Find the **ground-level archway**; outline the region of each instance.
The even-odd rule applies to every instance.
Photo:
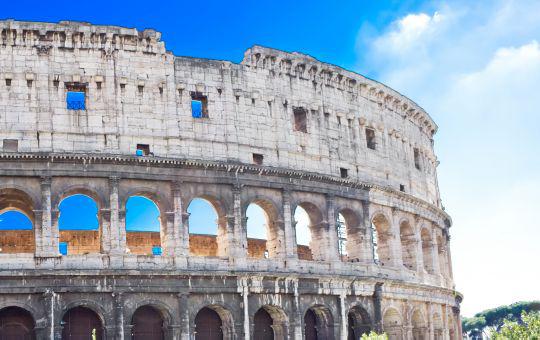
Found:
[[[0,310],[0,340],[35,340],[35,335],[34,331],[35,323],[31,314],[23,308],[13,306],[7,307]]]
[[[254,327],[253,338],[260,340],[274,340],[274,335],[272,326],[273,324],[273,320],[269,313],[263,308],[260,308],[254,316]]]
[[[152,306],[140,306],[135,312],[132,317],[132,340],[164,340],[164,321],[160,312]]]
[[[86,340],[90,339],[95,340],[103,340],[103,325],[99,316],[92,310],[86,307],[78,306],[80,307],[75,307],[66,312],[62,320],[63,329],[62,330],[62,340]]]
[[[370,319],[369,315],[365,309],[359,306],[354,306],[356,307],[351,308],[348,314],[348,331],[347,340],[356,340],[360,339],[363,334],[368,334],[372,328]]]
[[[207,307],[203,307],[197,314],[195,318],[195,340],[223,340],[223,323],[221,318],[218,313],[214,310]]]
[[[264,305],[256,312],[253,318],[253,339],[258,339],[269,340],[273,339],[278,340],[284,340],[289,338],[288,329],[288,318],[284,311],[280,307],[273,305]]]
[[[304,316],[304,336],[305,340],[334,340],[333,318],[331,313],[329,309],[323,306],[314,306],[307,310]]]

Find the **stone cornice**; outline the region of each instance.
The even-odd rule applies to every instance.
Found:
[[[344,186],[349,188],[380,191],[390,195],[404,202],[426,209],[451,225],[451,218],[447,213],[435,206],[423,200],[413,196],[396,190],[390,187],[351,179],[345,179],[322,174],[282,168],[268,167],[239,163],[218,162],[202,160],[155,157],[141,157],[121,155],[60,153],[0,153],[0,161],[37,161],[65,163],[79,162],[83,164],[101,163],[110,164],[150,165],[159,167],[182,168],[188,168],[221,171],[237,173],[248,173],[269,176],[285,177],[291,179],[306,180]]]

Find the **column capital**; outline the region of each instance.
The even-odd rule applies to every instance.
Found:
[[[109,221],[110,221],[111,215],[111,209],[100,209],[100,215],[104,220]]]
[[[120,177],[116,176],[110,176],[109,179],[109,184],[112,186],[117,187],[119,185]]]
[[[40,183],[43,189],[45,187],[50,187],[52,181],[52,177],[50,176],[42,176],[40,179]]]
[[[234,195],[235,194],[239,195],[241,192],[244,185],[240,183],[236,183],[234,184],[233,185],[232,191]]]
[[[167,222],[173,223],[175,218],[175,212],[173,211],[167,211],[169,212],[165,212],[165,217]]]
[[[183,182],[182,180],[176,180],[171,182],[171,190],[173,194],[180,194],[182,188]]]
[[[189,221],[189,218],[191,214],[187,212],[184,212],[180,215],[182,215],[182,222],[185,223]]]

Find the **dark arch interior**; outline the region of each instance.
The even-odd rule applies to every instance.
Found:
[[[195,319],[195,340],[222,340],[223,338],[222,321],[220,317],[217,312],[212,309],[205,307],[198,312]]]
[[[99,340],[103,339],[103,325],[98,315],[90,309],[85,307],[74,307],[65,314],[62,320],[63,329],[62,334],[62,340],[85,340],[92,339]]]
[[[31,340],[35,339],[34,329],[35,325],[34,319],[29,312],[19,307],[6,307],[0,311],[0,340]]]
[[[371,330],[370,318],[366,310],[360,307],[356,306],[349,311],[348,316],[348,340],[355,340],[360,339],[363,334],[368,334]]]
[[[313,307],[308,310],[304,316],[304,332],[305,340],[334,340],[333,327],[333,320],[332,316],[330,312],[327,308],[323,307]]]
[[[271,316],[264,308],[260,308],[254,316],[254,330],[253,339],[262,340],[274,340],[274,334],[272,326],[273,324],[273,320]]]
[[[164,340],[164,333],[163,328],[164,322],[161,313],[156,309],[150,306],[143,306],[138,308],[135,312],[132,317],[132,340]]]

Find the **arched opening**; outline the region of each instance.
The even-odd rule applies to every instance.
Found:
[[[403,221],[400,225],[400,235],[402,255],[403,265],[408,269],[412,270],[416,270],[417,244],[414,232],[411,226],[408,221]]]
[[[269,224],[270,220],[268,215],[264,209],[259,205],[255,203],[251,203],[246,210],[246,216],[247,220],[246,222],[248,249],[248,256],[255,258],[266,258],[271,257],[268,247],[268,240],[270,236]]]
[[[391,236],[390,231],[390,224],[387,218],[382,214],[378,214],[372,219],[373,247],[373,254],[375,262],[383,266],[389,265],[391,260],[390,245],[390,240]]]
[[[425,271],[431,274],[435,273],[434,272],[433,261],[432,247],[433,247],[431,235],[427,228],[423,228],[421,231],[422,252],[423,256],[423,263]]]
[[[273,320],[269,313],[263,308],[261,308],[254,314],[254,326],[253,339],[264,340],[274,340],[274,334],[272,324],[273,326]]]
[[[447,262],[448,257],[447,256],[446,243],[443,237],[439,235],[438,237],[437,235],[437,246],[439,263],[441,275],[446,278],[447,276],[448,278],[448,260]]]
[[[347,224],[344,216],[340,213],[339,212],[338,217],[336,223],[337,236],[338,242],[338,251],[341,261],[348,261],[347,240]]]
[[[341,260],[344,261],[357,262],[365,258],[365,254],[363,252],[365,248],[363,244],[364,240],[364,234],[362,231],[360,219],[358,215],[352,210],[347,208],[341,210],[337,215],[337,220],[336,224],[338,240],[338,248]]]
[[[433,313],[433,324],[434,340],[442,340],[443,338],[443,324],[442,319],[439,313],[435,313],[434,315]]]
[[[302,260],[324,260],[324,247],[322,246],[326,240],[325,229],[322,225],[323,219],[320,210],[313,203],[303,202],[296,207],[294,215],[298,257]]]
[[[356,340],[360,339],[363,334],[368,334],[372,329],[370,320],[369,315],[365,309],[359,306],[354,306],[356,307],[351,308],[348,314],[348,340]]]
[[[27,194],[20,190],[16,189],[2,189],[0,192],[0,253],[35,253],[35,242],[34,225],[35,221],[33,200]]]
[[[218,313],[214,310],[207,307],[203,307],[197,314],[195,318],[195,340],[222,340],[223,338],[222,320]]]
[[[99,316],[95,312],[88,308],[80,306],[71,309],[65,314],[62,320],[62,340],[79,340],[86,339],[99,340],[103,339],[103,325]]]
[[[189,229],[189,241],[190,255],[195,256],[226,256],[226,248],[227,244],[226,239],[227,223],[224,214],[221,213],[220,207],[216,200],[209,198],[194,198],[188,206],[187,211],[189,215],[188,223]]]
[[[328,308],[321,306],[314,306],[307,310],[304,316],[304,336],[305,340],[334,340],[334,334],[333,325],[334,323],[332,315]]]
[[[383,328],[384,332],[388,335],[389,340],[395,340],[402,339],[403,334],[402,327],[402,319],[398,311],[393,308],[388,308],[384,314],[383,319]]]
[[[59,206],[58,227],[60,234],[60,248],[59,250],[62,255],[75,254],[80,254],[99,253],[101,249],[100,235],[98,215],[98,206],[93,198],[83,194],[74,194],[61,200]]]
[[[132,340],[164,340],[164,321],[160,312],[152,306],[140,306],[135,312],[132,317]]]
[[[427,329],[425,320],[421,312],[418,309],[413,312],[411,320],[413,337],[414,340],[425,340],[427,337]]]
[[[309,216],[305,209],[300,206],[298,206],[295,211],[294,215],[295,225],[295,231],[297,247],[298,258],[302,260],[313,260],[313,254],[311,250],[310,245],[312,238],[311,231],[309,227],[310,221]]]
[[[34,333],[35,322],[31,314],[26,310],[22,308],[14,306],[10,306],[0,310],[0,339],[5,340],[35,340],[35,331]]]
[[[143,255],[162,255],[161,238],[161,224],[160,211],[156,203],[147,197],[141,196],[130,196],[126,203],[126,240],[129,253]]]

